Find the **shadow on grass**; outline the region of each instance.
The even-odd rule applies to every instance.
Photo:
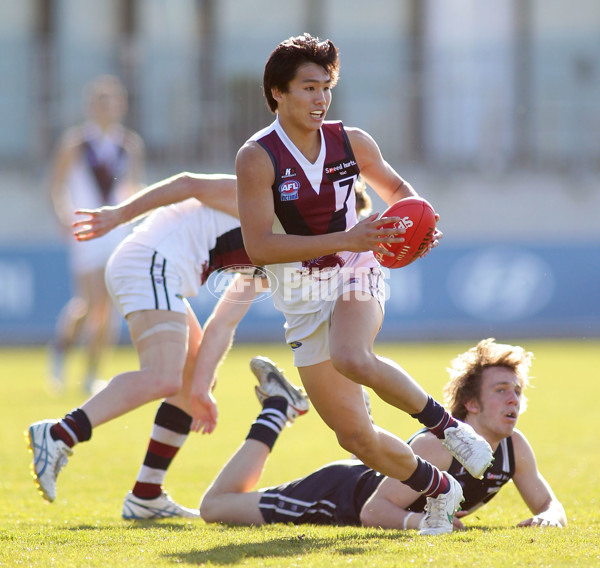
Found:
[[[125,524],[125,529],[129,531],[146,531],[150,529],[169,532],[176,531],[195,531],[206,529],[209,525],[202,523],[198,524],[193,521],[178,521],[174,522],[163,519],[156,519],[152,520],[137,520]],[[373,539],[390,539],[394,540],[417,537],[417,533],[412,531],[406,532],[389,529],[368,529],[353,527],[357,530],[365,532],[359,538],[367,543]],[[485,533],[514,529],[513,525],[501,526],[480,525],[475,527],[468,527],[463,531],[457,531],[452,534],[456,536],[462,536],[464,540],[470,540],[478,533]],[[83,524],[61,527],[67,531],[91,531],[123,529],[123,524],[119,523],[114,525]],[[297,544],[296,539],[300,544],[311,538],[301,534],[300,535],[277,539],[277,541]],[[219,525],[235,530],[235,525]],[[342,535],[339,540],[344,540]]]
[[[339,556],[368,554],[373,552],[374,547],[384,539],[397,541],[405,538],[410,539],[414,538],[414,534],[403,533],[396,531],[387,531],[374,534],[356,535],[340,535],[339,540],[328,537],[318,537],[299,534],[295,536],[269,538],[258,541],[242,543],[236,542],[204,549],[195,549],[164,554],[165,559],[174,563],[181,563],[197,565],[207,563],[218,565],[231,565],[236,564],[245,559],[289,559],[330,550]],[[288,565],[283,560],[281,565]]]

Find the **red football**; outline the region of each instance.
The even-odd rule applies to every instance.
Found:
[[[400,200],[390,206],[383,214],[381,218],[390,217],[400,217],[400,222],[383,224],[380,226],[385,228],[398,227],[404,227],[406,232],[402,236],[405,242],[380,244],[379,246],[393,252],[395,256],[387,256],[376,252],[375,257],[380,264],[388,268],[398,268],[406,266],[419,258],[432,240],[436,226],[435,213],[431,205],[425,200],[419,197],[409,197]]]

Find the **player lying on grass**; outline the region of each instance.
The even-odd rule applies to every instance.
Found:
[[[448,521],[447,511],[439,507],[436,499],[426,498],[395,479],[377,473],[355,458],[329,464],[302,478],[274,487],[253,491],[261,476],[271,450],[286,422],[291,423],[303,410],[299,402],[305,400],[272,363],[266,358],[252,359],[251,366],[261,384],[256,389],[263,408],[242,445],[231,458],[205,493],[200,506],[201,516],[205,521],[256,525],[279,522],[372,526],[395,529],[420,529],[421,534],[441,534],[429,530],[432,525],[446,525],[446,533],[465,528],[460,519],[491,500],[511,478],[534,516],[520,522],[518,526],[564,527],[567,521],[563,507],[538,469],[533,451],[526,438],[515,426],[526,402],[524,391],[527,386],[531,355],[520,347],[495,343],[493,339],[486,339],[454,360],[450,369],[450,379],[444,390],[447,404],[454,416],[468,423],[489,442],[494,451],[495,461],[481,480],[472,477],[443,446],[439,439],[427,431],[418,432],[409,442],[414,451],[454,477],[462,487],[464,497],[463,510]]]
[[[153,400],[164,399],[157,412],[147,453],[132,492],[126,496],[123,508],[124,518],[198,517],[198,510],[179,506],[162,490],[162,483],[170,464],[192,429],[210,433],[216,427],[217,409],[211,393],[218,365],[231,345],[235,328],[257,293],[267,290],[266,279],[250,263],[243,246],[236,205],[234,176],[181,174],[151,186],[117,206],[79,212],[87,218],[74,224],[78,240],[88,240],[105,234],[115,227],[157,207],[115,250],[107,266],[106,282],[113,301],[126,319],[139,360],[139,369],[121,373],[111,379],[106,387],[60,419],[35,422],[26,432],[33,455],[33,474],[41,494],[48,501],[55,500],[57,476],[78,443],[90,440],[95,428]],[[201,327],[186,298],[195,296],[212,271],[232,266],[251,273],[238,274],[226,290],[210,316],[203,337]]]

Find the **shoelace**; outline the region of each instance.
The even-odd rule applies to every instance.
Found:
[[[427,514],[424,519],[424,526],[432,526],[428,521],[433,519],[437,521],[440,520],[446,520],[444,513],[446,506],[445,500],[446,494],[444,494],[434,499],[432,498],[427,500],[424,508]]]
[[[472,444],[475,440],[475,439],[470,432],[466,430],[458,429],[455,434],[457,439],[463,444],[458,450],[462,456],[468,457],[472,455],[474,450],[473,449]]]

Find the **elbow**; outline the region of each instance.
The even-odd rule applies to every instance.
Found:
[[[176,175],[174,179],[181,190],[187,195],[191,195],[193,187],[193,180],[192,175],[188,172],[183,172]]]
[[[270,264],[265,258],[254,254],[248,253],[249,258],[251,262],[254,266],[261,267],[267,265],[265,264]]]
[[[246,252],[252,264],[256,266],[262,266],[273,263],[272,259],[267,258],[264,253],[264,249],[261,251],[261,247],[253,246],[249,246],[245,243]]]
[[[256,216],[256,214],[251,212],[240,216],[243,244],[250,261],[256,266],[264,266],[270,264],[285,262],[282,258],[281,247],[278,243],[278,239],[273,234],[271,229],[257,228],[253,223],[253,219],[252,215]]]

